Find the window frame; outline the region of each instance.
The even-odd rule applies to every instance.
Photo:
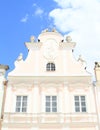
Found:
[[[87,112],[87,108],[86,95],[75,95],[74,98],[74,110],[76,113],[80,113],[81,112],[82,113],[86,113]],[[78,97],[79,100],[75,100],[75,97]],[[81,98],[84,97],[84,100]],[[76,104],[77,102],[77,106]],[[82,105],[83,104],[85,105]]]
[[[56,69],[55,64],[52,62],[50,62],[46,64],[46,71],[55,71]]]
[[[57,104],[58,106],[57,95],[46,95],[45,98],[45,112],[48,113],[57,113],[58,109]],[[47,100],[47,97],[49,97],[49,100]],[[56,100],[53,99],[54,97],[55,99]],[[47,106],[47,104],[48,104],[48,105]]]
[[[24,113],[26,113],[27,111],[28,97],[27,95],[26,95],[16,95],[16,103],[15,112],[22,113],[26,112]],[[19,98],[19,99],[18,100],[18,98]],[[26,98],[26,99],[25,100],[25,98]]]

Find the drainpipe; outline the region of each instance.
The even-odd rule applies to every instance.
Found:
[[[100,122],[99,111],[99,107],[98,102],[99,104],[98,97],[97,88],[95,84],[93,84],[94,88],[93,87],[94,92],[95,104],[96,108],[97,118],[98,121],[97,122],[98,126],[98,130],[100,130]]]

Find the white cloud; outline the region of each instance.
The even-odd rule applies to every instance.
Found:
[[[51,11],[49,14],[50,17],[53,18],[53,22],[57,29],[61,30],[60,31],[65,33],[70,32],[68,35],[71,35],[73,40],[73,41],[77,42],[77,44],[76,49],[78,53],[82,53],[82,55],[84,55],[88,61],[88,63],[92,61],[93,62],[96,60],[100,61],[100,1],[96,0],[54,0],[58,5],[59,8],[57,8]]]
[[[25,17],[24,16],[21,20],[21,22],[26,23],[28,19],[28,14],[26,14]]]
[[[37,7],[35,11],[35,15],[37,15],[41,16],[42,15],[44,11],[39,7]]]
[[[32,6],[35,8],[34,14],[38,16],[41,16],[43,13],[44,12],[43,9],[42,9],[35,3],[34,2]]]

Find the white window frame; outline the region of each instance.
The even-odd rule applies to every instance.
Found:
[[[16,107],[15,112],[27,112],[27,102],[28,96],[24,95],[25,96],[19,95],[17,95],[16,98]],[[27,97],[26,98],[26,99],[23,98]],[[19,98],[19,99],[18,100],[18,98]]]
[[[55,64],[51,62],[49,63],[47,63],[46,68],[47,71],[55,71],[56,69]]]
[[[50,113],[56,113],[58,109],[57,106],[58,105],[57,100],[57,96],[55,95],[46,95],[45,98],[45,112]],[[51,99],[49,100],[47,100],[47,97]],[[53,98],[55,97],[56,97],[54,101]],[[53,106],[53,104],[54,104],[54,105]]]
[[[87,112],[86,98],[86,96],[84,95],[75,95],[74,98],[74,108],[75,112],[80,112],[84,113]],[[75,100],[75,97],[78,97],[79,100]],[[84,100],[82,100],[82,97],[84,97]],[[76,104],[77,104],[77,105],[76,106]],[[82,104],[83,104],[83,105],[82,106]]]

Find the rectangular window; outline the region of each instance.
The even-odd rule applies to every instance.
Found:
[[[17,96],[16,99],[16,112],[26,112],[27,110],[27,96]]]
[[[46,112],[57,112],[57,96],[46,96],[45,108]]]
[[[86,103],[85,96],[74,96],[75,110],[75,112],[86,112]]]

